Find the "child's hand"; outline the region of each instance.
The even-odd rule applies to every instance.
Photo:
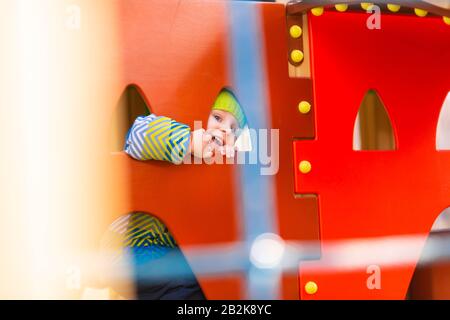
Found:
[[[226,156],[228,158],[234,158],[236,152],[236,148],[233,146],[226,145],[221,147],[220,146],[219,150],[221,154]]]
[[[225,155],[228,158],[232,158],[235,156],[236,148],[234,147],[235,141],[235,136],[232,130],[214,130],[212,133],[214,142],[216,142],[216,147],[218,151],[221,155]]]
[[[208,133],[203,129],[200,129],[195,131],[191,132],[191,136],[189,149],[189,153],[193,155],[198,158],[212,158],[214,149],[211,144],[212,140],[212,135]]]

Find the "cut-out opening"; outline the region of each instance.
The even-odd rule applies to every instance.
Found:
[[[450,90],[444,101],[440,114],[437,127],[436,138],[436,150],[450,150]]]
[[[357,151],[370,150],[386,151],[391,150],[396,150],[396,141],[392,124],[386,109],[376,90],[369,90],[365,95],[362,102],[355,121],[353,137],[353,150]]]
[[[202,299],[206,298],[190,266],[172,234],[163,222],[155,216],[145,212],[132,212],[117,219],[111,224],[101,240],[100,249],[102,266],[101,281],[102,286],[106,287],[120,297],[126,299],[152,300],[171,299]]]
[[[411,280],[408,293],[407,298],[413,300],[446,300],[450,299],[450,259],[449,255],[450,251],[450,207],[441,213],[435,222],[429,235],[420,257],[413,276]]]
[[[146,99],[142,96],[141,91],[136,85],[129,85],[122,94],[116,107],[112,122],[111,150],[114,152],[118,152],[123,150],[124,145],[127,133],[137,117],[142,116],[150,115],[150,109]]]

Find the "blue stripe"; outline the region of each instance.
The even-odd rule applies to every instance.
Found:
[[[266,90],[265,71],[263,57],[265,50],[263,46],[263,33],[261,29],[262,22],[259,9],[260,5],[242,2],[229,2],[231,37],[231,64],[233,68],[232,73],[237,95],[244,109],[250,127],[256,129],[270,129],[271,125],[267,103],[265,99]],[[244,239],[250,243],[259,235],[263,233],[278,233],[276,227],[273,182],[273,177],[260,175],[261,164],[253,165],[247,164],[242,167],[241,173],[236,177],[237,183],[241,186],[242,198],[242,209],[245,233]],[[278,284],[277,277],[272,277],[262,271],[252,267],[247,277],[249,299],[270,299],[277,298],[275,288]],[[253,146],[257,146],[256,141],[252,141]],[[275,280],[272,282],[268,277]]]

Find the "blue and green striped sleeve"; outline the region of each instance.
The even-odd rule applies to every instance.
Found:
[[[180,164],[183,160],[187,152],[190,141],[190,130],[189,126],[177,122],[167,117],[152,114],[144,117],[138,117],[135,121],[127,136],[125,147],[125,152],[135,159],[140,160],[155,160],[168,161],[175,164]]]

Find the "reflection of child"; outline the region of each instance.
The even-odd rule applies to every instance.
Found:
[[[187,157],[211,158],[217,152],[230,157],[234,157],[237,130],[246,126],[246,118],[235,96],[227,89],[222,89],[213,106],[208,119],[207,131],[202,129],[191,132],[189,126],[177,122],[169,118],[152,114],[145,117],[139,117],[132,126],[126,140],[125,152],[135,159],[140,160],[161,160],[179,164]],[[127,241],[126,249],[133,253],[133,257],[138,299],[205,299],[204,295],[194,276],[183,279],[171,279],[163,274],[171,269],[168,265],[174,266],[174,258],[179,269],[190,270],[181,252],[166,227],[157,219],[139,215],[137,219],[139,228],[127,222],[127,229],[120,226],[112,231],[126,230],[124,237],[134,241]],[[154,225],[159,230],[165,230],[156,242]],[[153,279],[158,278],[158,281],[144,281],[146,277],[140,276],[151,274]],[[151,232],[142,221],[152,221],[147,225],[152,226]],[[162,253],[155,257],[155,252]],[[144,265],[137,261],[145,261]],[[146,246],[141,248],[142,244]],[[163,252],[160,248],[164,248]]]
[[[235,150],[234,145],[236,138],[236,131],[244,127],[246,123],[246,118],[235,96],[227,89],[223,89],[215,101],[208,119],[207,127],[207,131],[202,129],[191,132],[189,126],[177,122],[169,118],[152,114],[147,117],[138,117],[130,130],[126,141],[125,152],[135,159],[140,160],[159,160],[168,161],[179,165],[185,157],[193,156],[201,158],[211,158],[217,151],[228,157],[233,157]]]

